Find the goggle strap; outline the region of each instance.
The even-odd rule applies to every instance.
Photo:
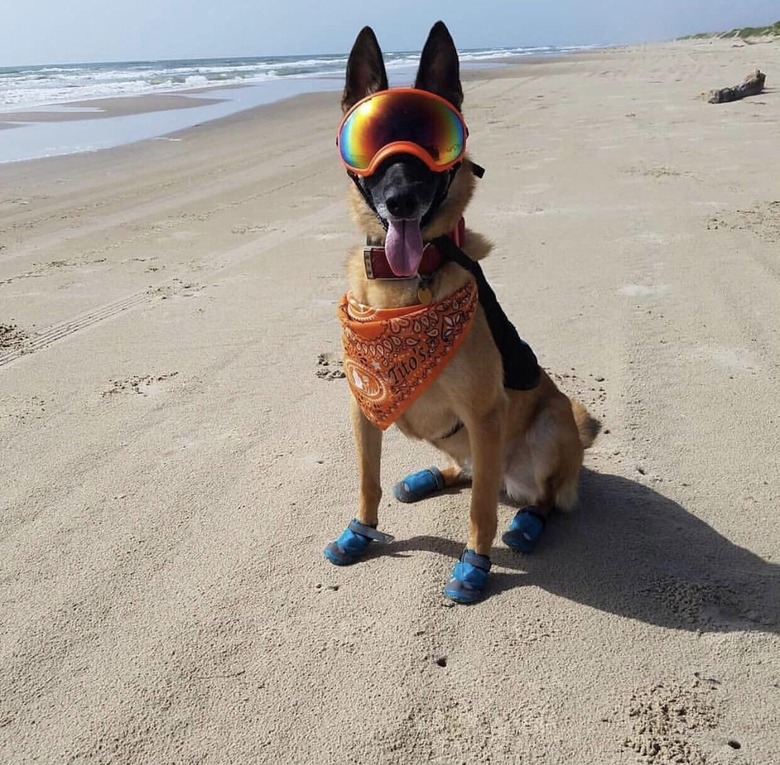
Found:
[[[471,172],[478,178],[483,178],[485,173],[485,168],[469,160]]]

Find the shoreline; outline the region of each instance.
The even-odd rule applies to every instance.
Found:
[[[243,112],[302,95],[341,90],[343,77],[330,74],[311,77],[281,78],[253,84],[224,86],[216,85],[161,93],[67,101],[32,109],[0,111],[0,129],[21,128],[11,140],[0,146],[0,165],[103,150],[151,139],[159,139],[201,123],[215,121]],[[464,82],[482,78],[490,71],[499,77],[502,70],[524,65],[531,66],[591,54],[603,48],[561,53],[535,54],[490,58],[462,65]],[[405,82],[413,73],[414,67],[391,70],[391,87]]]
[[[332,90],[332,82],[326,78],[270,81],[256,86],[240,86],[201,88],[190,96],[179,93],[152,94],[62,103],[55,109],[49,108],[33,111],[0,113],[0,128],[10,126],[22,128],[12,133],[12,140],[5,140],[0,146],[0,167],[9,164],[107,150],[148,140],[159,139],[198,125],[215,121],[301,95]],[[93,116],[91,112],[71,110],[88,110],[101,107],[102,112]]]
[[[199,87],[186,91],[77,101],[57,104],[63,111],[40,106],[41,111],[0,112],[0,128],[3,132],[6,157],[17,150],[12,145],[25,146],[25,129],[38,130],[43,136],[31,142],[37,146],[48,139],[54,142],[62,130],[77,130],[86,123],[88,136],[93,127],[102,127],[105,145],[4,160],[0,143],[0,169],[72,156],[85,156],[113,151],[148,142],[162,142],[186,137],[189,131],[231,120],[242,114],[261,116],[268,107],[321,93],[332,93],[342,89],[341,79],[328,76],[271,81],[255,86],[236,85]],[[735,46],[730,39],[707,38],[691,40],[673,40],[634,46],[616,45],[563,53],[522,55],[489,59],[462,67],[461,76],[463,83],[522,77],[527,68],[529,76],[542,77],[569,69],[565,65],[626,55],[646,48],[675,50],[683,46],[695,50],[742,48],[738,41]],[[134,119],[139,125],[138,134],[127,140],[116,140],[115,127]],[[99,102],[105,111],[92,119],[84,119],[82,115],[67,111],[73,108],[93,108]],[[253,88],[259,88],[257,103],[243,104],[235,101],[235,94],[244,91],[249,95]],[[29,123],[15,120],[17,114],[35,116],[36,122]],[[396,72],[395,79],[411,77],[415,68]],[[391,87],[405,83],[393,81]]]

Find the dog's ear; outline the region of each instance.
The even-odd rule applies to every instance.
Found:
[[[341,103],[343,112],[347,112],[355,103],[372,93],[389,88],[382,52],[372,28],[366,25],[359,33],[354,44],[349,57],[346,70],[346,81]]]
[[[432,92],[446,99],[460,110],[463,100],[463,93],[459,73],[459,61],[457,51],[452,38],[446,26],[442,21],[438,21],[431,29],[423,50],[415,84],[416,88]]]

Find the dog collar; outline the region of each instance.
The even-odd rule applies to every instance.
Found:
[[[364,265],[367,278],[371,280],[375,279],[398,280],[408,279],[409,277],[395,275],[388,262],[384,246],[367,243],[363,249]],[[425,245],[417,276],[424,278],[430,278],[448,259],[434,242],[430,242]],[[455,228],[448,236],[455,245],[460,248],[463,242],[465,230],[465,220],[461,218]]]

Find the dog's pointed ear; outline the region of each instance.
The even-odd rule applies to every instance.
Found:
[[[457,50],[448,29],[442,21],[438,21],[431,29],[423,50],[415,84],[416,88],[429,91],[441,96],[460,109],[463,101],[463,94],[459,72],[459,62]]]
[[[372,93],[389,88],[382,52],[372,28],[366,25],[359,33],[354,44],[349,57],[346,70],[346,81],[341,103],[343,112],[347,112],[355,103]]]

